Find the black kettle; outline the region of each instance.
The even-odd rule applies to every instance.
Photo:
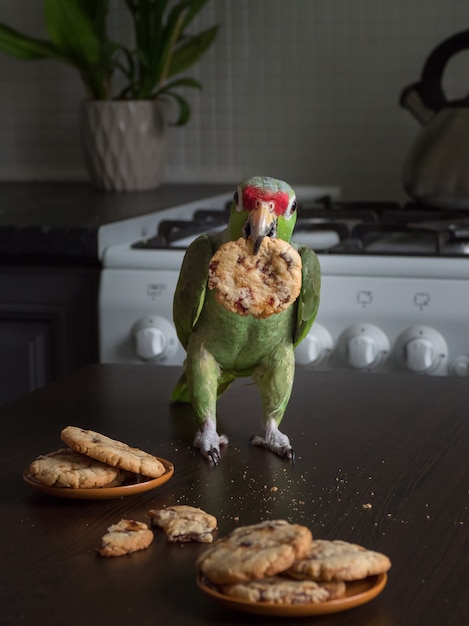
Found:
[[[417,139],[414,143],[405,161],[402,175],[404,188],[411,197],[430,206],[451,209],[469,209],[469,95],[458,100],[448,101],[442,88],[442,78],[448,62],[456,53],[469,48],[469,30],[457,34],[445,40],[432,51],[424,65],[420,81],[405,88],[401,93],[400,104],[411,112],[423,127]]]

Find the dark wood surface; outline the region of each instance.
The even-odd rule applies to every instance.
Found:
[[[151,624],[191,625],[280,624],[282,619],[236,613],[214,603],[196,587],[194,561],[204,546],[199,544],[169,545],[158,531],[150,549],[123,558],[105,559],[95,554],[105,528],[125,516],[148,522],[148,509],[177,503],[198,506],[218,516],[220,537],[239,525],[280,517],[308,525],[316,537],[346,539],[386,553],[394,562],[384,593],[365,606],[326,617],[284,619],[289,625],[352,626],[469,625],[468,558],[469,383],[464,379],[423,377],[297,372],[294,392],[282,426],[294,443],[297,459],[293,466],[262,450],[248,446],[249,436],[259,431],[260,405],[256,388],[239,381],[220,401],[220,430],[231,438],[220,465],[213,469],[191,448],[194,427],[190,408],[168,406],[168,395],[180,371],[174,367],[89,366],[0,410],[1,428],[0,458],[1,472],[0,624],[106,625]],[[22,472],[38,454],[60,448],[59,431],[68,424],[92,428],[173,461],[175,476],[164,486],[147,493],[109,501],[74,501],[43,496],[23,483]]]

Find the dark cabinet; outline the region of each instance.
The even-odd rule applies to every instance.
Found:
[[[5,265],[0,267],[0,404],[6,403],[44,385],[78,367],[98,360],[98,315],[97,311],[99,276],[99,267]]]

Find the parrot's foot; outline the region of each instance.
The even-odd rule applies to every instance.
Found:
[[[265,448],[271,451],[281,457],[289,460],[294,461],[294,452],[288,437],[279,430],[274,420],[272,420],[267,425],[265,431],[265,437],[258,436],[256,435],[251,438],[251,444]]]
[[[211,461],[214,465],[218,465],[221,458],[220,453],[220,446],[228,444],[228,438],[224,435],[218,435],[214,422],[210,419],[207,419],[203,424],[196,434],[193,445],[200,449],[201,454],[207,459]]]

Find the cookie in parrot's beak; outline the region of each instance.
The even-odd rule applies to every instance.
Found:
[[[243,235],[247,240],[250,237],[253,243],[253,254],[257,255],[263,240],[265,236],[276,238],[277,222],[274,212],[274,203],[271,201],[265,201],[258,199],[254,210],[250,211],[249,216],[244,226]]]

